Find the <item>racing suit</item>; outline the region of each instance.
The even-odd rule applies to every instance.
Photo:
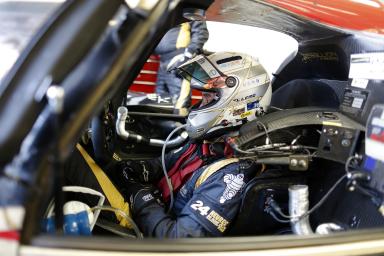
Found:
[[[179,60],[171,66],[176,66],[181,64],[185,61],[201,51],[204,44],[208,39],[209,34],[207,28],[206,23],[202,21],[193,21],[191,22],[187,22],[169,30],[162,39],[156,48],[154,53],[160,55],[160,65],[157,78],[156,93],[162,94],[164,93],[168,93],[172,95],[179,95],[182,79],[178,77],[173,73],[168,72],[169,66],[171,62],[176,56],[180,56]]]
[[[212,152],[211,148],[208,155],[204,153],[204,145],[190,143],[166,155],[165,162],[176,193],[174,205],[171,213],[167,214],[162,200],[158,199],[151,188],[139,188],[131,194],[131,209],[133,213],[133,218],[146,236],[163,237],[187,237],[222,236],[226,231],[237,214],[242,200],[242,192],[249,181],[255,176],[257,168],[252,162],[230,158],[225,159],[225,153]],[[135,172],[143,173],[142,177],[148,181],[148,169],[153,180],[157,180],[162,175],[160,158],[145,161],[135,162],[134,166]],[[169,191],[163,179],[157,185],[162,192],[164,201],[168,200]],[[120,187],[124,186],[124,182],[119,181]],[[216,171],[212,172],[212,168],[216,164]]]

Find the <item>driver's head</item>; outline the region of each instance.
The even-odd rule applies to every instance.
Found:
[[[185,79],[189,80],[192,88],[202,91],[202,100],[200,104],[192,109],[188,117],[187,126],[187,131],[191,138],[205,138],[212,134],[216,135],[222,131],[240,125],[245,122],[255,119],[259,114],[267,109],[271,100],[271,88],[269,76],[263,66],[259,63],[258,59],[246,54],[231,52],[219,52],[209,56],[199,55],[185,63],[177,68],[177,73]]]

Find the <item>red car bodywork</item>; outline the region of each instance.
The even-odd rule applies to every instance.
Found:
[[[18,241],[20,237],[20,236],[19,232],[15,231],[6,231],[4,232],[0,232],[0,238],[3,239],[10,240],[14,240]]]
[[[265,0],[269,3],[297,14],[305,17],[311,20],[345,29],[349,29],[358,30],[382,34],[384,34],[384,1],[380,0]]]
[[[156,55],[151,55],[149,59],[147,61],[129,89],[133,91],[143,92],[148,93],[154,93],[155,91],[156,81],[157,77],[157,73],[159,66],[159,57]],[[196,90],[192,90],[192,103],[194,104],[200,100],[201,98],[201,92],[200,92]]]
[[[157,73],[159,66],[159,57],[155,55],[151,55],[150,57],[144,65],[142,69],[137,77],[134,81],[129,90],[144,92],[149,93],[153,93],[155,90],[156,83]]]

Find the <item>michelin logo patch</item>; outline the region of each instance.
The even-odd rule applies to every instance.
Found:
[[[244,183],[244,175],[242,174],[232,175],[234,174],[226,174],[224,177],[224,182],[226,183],[226,187],[224,191],[222,196],[220,198],[220,203],[222,204],[226,201],[232,199],[240,190],[243,187]]]

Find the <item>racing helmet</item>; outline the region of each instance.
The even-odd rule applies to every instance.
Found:
[[[200,54],[177,68],[176,71],[181,77],[190,81],[192,88],[202,91],[202,101],[198,106],[194,106],[188,116],[187,125],[186,129],[190,137],[194,139],[205,139],[212,135],[216,136],[220,135],[220,131],[225,131],[249,121],[256,119],[259,115],[266,111],[271,102],[272,90],[268,73],[260,63],[258,59],[247,54],[234,52],[219,52],[206,56]]]

